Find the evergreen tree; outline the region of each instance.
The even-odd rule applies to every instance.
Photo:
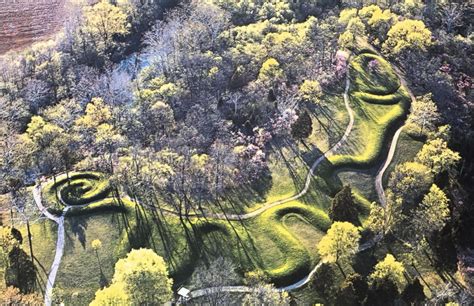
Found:
[[[307,111],[304,111],[299,114],[297,121],[292,125],[291,132],[292,136],[296,139],[302,141],[307,138],[311,135],[313,129],[312,126],[312,121],[310,116]]]
[[[352,191],[350,186],[344,186],[341,191],[338,192],[332,201],[331,206],[329,210],[329,217],[333,222],[338,221],[345,222],[349,222],[355,225],[359,225],[360,223],[358,219],[358,212],[354,202],[354,199],[352,195]]]
[[[423,287],[420,282],[418,278],[417,278],[404,289],[401,296],[404,301],[408,304],[411,305],[415,304],[419,304],[424,301],[426,297],[423,291]]]

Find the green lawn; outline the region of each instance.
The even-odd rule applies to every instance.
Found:
[[[367,216],[369,201],[374,196],[373,183],[374,169],[378,167],[385,147],[389,140],[393,128],[404,116],[408,106],[406,94],[386,61],[371,54],[362,54],[355,58],[351,73],[354,84],[351,88],[351,104],[356,114],[356,123],[347,143],[339,153],[322,163],[311,183],[308,194],[298,200],[271,208],[253,219],[242,221],[231,221],[193,218],[181,220],[177,217],[143,209],[124,199],[122,207],[112,196],[106,178],[97,173],[69,173],[73,183],[69,185],[63,176],[56,178],[58,189],[68,188],[62,195],[78,204],[94,201],[90,207],[72,209],[68,214],[66,225],[67,241],[64,255],[57,279],[57,294],[65,296],[69,304],[81,305],[90,301],[98,288],[101,279],[110,280],[115,262],[133,248],[146,247],[153,249],[167,261],[176,286],[187,283],[195,267],[219,256],[231,257],[241,273],[262,269],[276,285],[287,285],[304,277],[319,260],[316,245],[331,224],[326,212],[335,193],[345,184],[352,184],[361,219]],[[327,107],[323,110],[309,110],[313,120],[313,133],[305,142],[275,143],[268,159],[271,176],[259,186],[231,194],[221,205],[227,212],[248,212],[268,203],[294,195],[302,188],[310,165],[324,152],[336,143],[343,134],[349,119],[345,109],[341,93],[333,94],[326,93],[324,97]],[[48,270],[54,255],[56,236],[56,225],[48,220],[33,226],[35,245],[37,257]],[[61,207],[56,201],[55,184],[45,185],[44,196],[50,207],[56,207],[58,214]],[[90,245],[93,239],[100,239],[104,245],[99,254],[102,277],[98,260]],[[376,74],[367,72],[367,63],[375,58],[379,61],[381,70]],[[303,298],[310,293],[304,289],[296,293]],[[400,155],[393,163],[402,161]],[[400,145],[405,146],[405,138]]]

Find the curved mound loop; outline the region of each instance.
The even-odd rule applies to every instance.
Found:
[[[385,59],[378,55],[371,53],[363,53],[356,56],[350,63],[350,68],[352,79],[352,85],[350,91],[350,97],[357,117],[355,127],[358,132],[358,137],[354,137],[353,142],[348,144],[343,152],[332,156],[328,159],[334,169],[349,168],[369,168],[379,161],[383,150],[389,137],[388,136],[399,122],[403,120],[408,112],[411,100],[408,91],[402,83],[397,73]]]
[[[341,140],[313,163],[307,176],[303,190],[294,196],[267,204],[254,212],[239,215],[219,214],[194,215],[189,217],[204,217],[206,221],[195,219],[194,224],[204,236],[217,231],[229,236],[236,231],[234,227],[248,219],[258,223],[260,232],[271,239],[279,250],[285,257],[282,264],[272,267],[260,267],[257,263],[255,266],[262,270],[278,285],[285,285],[296,279],[303,278],[298,282],[280,289],[289,290],[298,288],[307,283],[318,268],[320,264],[310,271],[313,258],[297,236],[285,225],[284,218],[288,215],[297,215],[319,230],[326,231],[330,226],[330,221],[326,213],[316,207],[296,201],[306,194],[310,187],[310,182],[317,168],[324,160],[328,160],[335,169],[347,166],[368,166],[377,161],[389,131],[396,122],[404,117],[409,107],[409,97],[397,74],[383,58],[371,53],[363,53],[352,59],[347,74],[344,98],[350,121]],[[55,182],[46,184],[43,194],[48,203],[60,202],[65,208],[61,217],[62,224],[64,214],[79,210],[89,211],[97,207],[115,207],[108,180],[99,173],[89,172],[87,173],[71,173],[68,178],[63,176]],[[364,137],[361,148],[355,148],[354,153],[348,152],[346,147],[354,146],[352,137],[348,139],[357,118],[358,128]],[[176,215],[175,212],[163,210],[167,214]],[[58,242],[57,252],[64,247]],[[349,102],[357,106],[353,112]]]
[[[60,198],[62,203],[69,206],[84,205],[95,201],[102,200],[107,197],[111,190],[108,180],[103,179],[101,176],[93,173],[88,173],[86,174],[79,174],[71,177],[69,183],[67,180],[60,186],[59,191]]]
[[[110,210],[119,209],[119,207],[114,201],[112,194],[112,189],[108,180],[103,174],[95,172],[74,172],[67,174],[63,174],[47,183],[43,188],[43,197],[50,206],[49,210],[53,211],[59,214],[62,212],[52,208],[54,203],[60,203],[64,208],[68,208],[68,216],[99,210]]]

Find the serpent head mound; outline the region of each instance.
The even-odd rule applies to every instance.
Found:
[[[362,53],[357,56],[351,61],[352,75],[353,75],[354,91],[358,91],[369,94],[381,96],[393,94],[398,91],[401,85],[398,77],[396,73],[388,62],[380,56],[370,53]]]

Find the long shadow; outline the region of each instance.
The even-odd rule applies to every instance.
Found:
[[[73,234],[78,240],[83,248],[85,249],[87,240],[86,234],[87,226],[87,217],[78,216],[73,218],[68,218],[66,219],[70,229],[69,231],[65,231],[66,233],[66,238],[67,236],[71,242],[72,238],[69,232]]]

